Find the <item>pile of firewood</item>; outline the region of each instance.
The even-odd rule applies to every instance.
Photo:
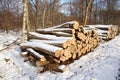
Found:
[[[94,50],[98,45],[99,43],[99,39],[100,33],[99,35],[97,31],[101,28],[86,28],[80,27],[79,23],[76,21],[70,21],[72,22],[67,22],[63,24],[54,27],[43,29],[37,29],[36,32],[29,32],[29,41],[26,42],[21,44],[20,46],[23,51],[27,51],[26,52],[21,54],[23,56],[27,56],[28,59],[31,60],[35,61],[35,64],[38,66],[43,66],[53,62],[53,61],[59,64],[61,64],[67,61],[69,61],[77,59],[89,52]],[[110,36],[109,37],[107,32],[106,36],[107,34],[106,38],[111,38],[111,36],[112,35],[112,37],[115,37],[116,33],[114,34],[113,34],[114,32],[112,28],[106,30],[111,34]],[[63,68],[62,66],[62,71],[67,69],[66,68],[65,65]]]

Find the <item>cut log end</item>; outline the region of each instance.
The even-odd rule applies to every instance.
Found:
[[[55,57],[60,57],[64,52],[63,48],[62,50],[56,50],[55,55]]]
[[[46,61],[46,57],[45,59],[44,55],[42,55],[34,50],[35,49],[29,48],[27,48],[27,50],[30,54],[31,55],[35,57],[37,59],[41,61]]]
[[[79,23],[76,21],[74,21],[73,28],[78,30],[79,28]]]

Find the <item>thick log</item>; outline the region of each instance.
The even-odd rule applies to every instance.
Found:
[[[72,35],[75,39],[75,33],[76,33],[75,29],[72,29]]]
[[[90,37],[87,37],[85,42],[87,45],[90,39]]]
[[[34,50],[47,54],[55,57],[55,53],[57,50],[61,50],[62,48],[57,47],[50,45],[42,43],[38,42],[40,43],[36,42],[28,42],[20,44],[21,49],[33,48]]]
[[[57,36],[70,37],[72,37],[72,34],[67,33],[63,32],[54,32],[53,34]]]
[[[91,44],[87,44],[88,46],[87,52],[90,52],[91,47],[92,49]]]
[[[60,57],[63,53],[64,55],[64,50],[63,49],[61,50],[56,50],[55,55],[56,57]]]
[[[94,40],[93,45],[94,48],[97,47],[98,43],[98,41],[96,40]]]
[[[77,35],[77,36],[80,40],[85,41],[86,37],[85,34],[79,32]]]
[[[82,54],[80,50],[78,53],[78,57],[77,55],[78,58],[82,56]]]
[[[45,59],[44,55],[42,55],[31,48],[27,48],[27,51],[33,56],[37,59],[41,61],[46,61],[46,57]]]
[[[76,21],[74,21],[73,28],[77,30],[79,29],[79,23]]]
[[[71,45],[77,45],[77,41],[76,38],[72,38],[71,41]]]
[[[65,62],[66,61],[66,57],[63,55],[60,56],[60,61]]]
[[[71,54],[70,50],[66,49],[64,50],[64,54],[62,54],[66,57],[67,61],[70,57],[71,59]]]
[[[92,35],[92,31],[88,31],[87,34],[88,37],[91,37]]]
[[[69,21],[71,22],[66,22],[62,24],[48,28],[45,29],[51,29],[64,28],[73,28],[74,23],[75,25],[80,24],[76,21]],[[67,25],[67,26],[66,27],[66,25]],[[37,28],[37,30],[38,30],[38,29]]]
[[[96,30],[94,28],[92,31],[93,37],[98,37],[98,34]]]
[[[38,33],[47,34],[55,32],[63,32],[72,34],[72,29],[68,28],[61,28],[57,29],[38,29],[37,31]]]
[[[66,47],[71,46],[71,39],[68,39],[67,41],[63,43],[63,48],[68,48]]]
[[[57,37],[53,35],[47,35],[41,34],[34,32],[29,32],[29,39],[35,39],[48,40],[55,40],[57,41],[60,40],[58,41],[63,40],[71,39],[71,37]]]
[[[75,52],[74,54],[73,52],[72,59],[76,59],[77,56]]]
[[[59,36],[68,37],[72,37],[72,34],[67,33],[63,32],[58,32],[46,31],[41,31],[38,33],[43,34],[47,34]]]
[[[82,49],[82,44],[77,44],[77,48],[79,49]]]
[[[53,45],[59,47],[63,47],[63,43],[67,40],[54,41],[55,40],[41,40],[33,39],[28,40],[31,42],[36,42],[40,43],[38,42],[43,43]]]
[[[67,48],[71,53],[71,54],[76,53],[77,53],[77,46],[76,45],[72,45]]]

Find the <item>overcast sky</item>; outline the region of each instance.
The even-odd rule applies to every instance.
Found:
[[[61,0],[61,3],[68,2],[70,0]]]

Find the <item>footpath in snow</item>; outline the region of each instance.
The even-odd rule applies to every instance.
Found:
[[[118,80],[119,78],[120,70],[120,35],[114,39],[110,41],[103,44],[101,44],[92,52],[91,52],[70,64],[66,67],[68,68],[66,72],[62,73],[57,73],[59,72],[53,73],[49,72],[49,71],[42,73],[39,72],[42,70],[42,67],[37,67],[33,66],[30,62],[24,62],[24,58],[20,58],[22,57],[20,55],[21,51],[18,45],[14,45],[12,46],[8,49],[0,52],[0,80]],[[14,35],[6,34],[2,33],[2,35],[0,32],[0,45],[2,49],[4,47],[4,43],[6,43],[6,41],[12,42],[16,38],[18,34],[15,33]],[[8,36],[9,35],[11,36]],[[6,38],[8,39],[5,39]]]

